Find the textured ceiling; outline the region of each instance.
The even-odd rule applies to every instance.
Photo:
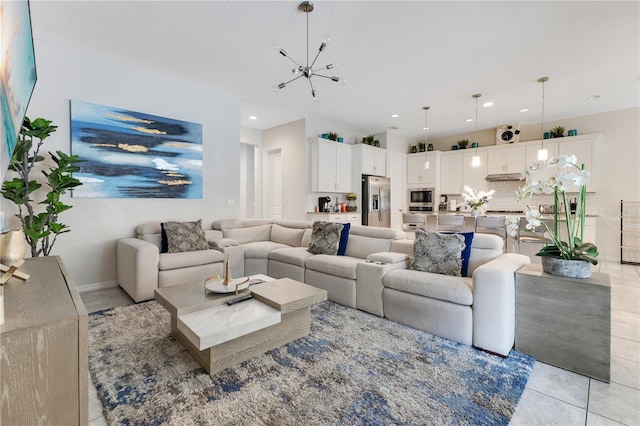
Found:
[[[551,76],[546,86],[545,121],[640,106],[640,2],[522,2],[318,1],[309,17],[310,47],[313,55],[326,34],[333,40],[319,58],[318,64],[340,63],[335,74],[346,80],[345,86],[317,77],[313,79],[320,101],[312,102],[308,83],[302,79],[275,93],[272,87],[291,78],[291,63],[271,48],[276,41],[298,62],[305,62],[305,14],[297,9],[299,2],[197,1],[31,1],[34,38],[83,52],[141,65],[152,71],[168,75],[241,98],[242,104],[241,125],[264,129],[308,116],[330,120],[362,134],[380,132],[396,125],[398,135],[413,138],[422,137],[425,118],[422,105],[430,105],[429,120],[430,138],[472,131],[476,125],[464,121],[476,115],[472,93],[483,93],[480,102],[492,101],[495,105],[478,111],[479,129],[505,124],[540,122],[542,86],[536,80],[542,76]],[[596,100],[586,99],[593,94],[602,96]],[[258,116],[258,121],[249,121],[248,115]],[[529,107],[527,114],[518,111]]]

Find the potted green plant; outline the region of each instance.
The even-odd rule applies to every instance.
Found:
[[[31,257],[37,257],[41,255],[48,256],[58,236],[63,233],[70,232],[69,227],[59,221],[59,215],[72,207],[61,201],[61,194],[83,184],[77,179],[72,177],[72,173],[80,170],[76,164],[82,161],[77,155],[68,155],[61,151],[49,154],[55,165],[49,165],[47,170],[41,170],[46,179],[49,190],[42,201],[36,202],[33,197],[43,185],[32,178],[31,174],[34,169],[42,166],[45,159],[40,153],[40,149],[45,140],[58,128],[50,121],[42,118],[38,118],[32,121],[25,117],[9,166],[9,170],[16,172],[19,176],[3,182],[1,192],[3,197],[18,205],[18,211],[16,215],[20,220],[26,239],[31,249]],[[44,211],[38,212],[38,205],[44,205]]]
[[[553,222],[551,226],[542,220],[540,210],[527,208],[526,217],[528,230],[533,230],[542,225],[549,236],[550,242],[535,255],[542,257],[543,271],[553,274],[579,278],[587,278],[591,276],[591,265],[597,265],[598,248],[592,243],[583,241],[584,230],[586,217],[586,202],[587,196],[586,187],[590,179],[590,173],[584,169],[584,165],[578,166],[576,156],[561,155],[545,161],[534,162],[532,166],[528,167],[523,174],[526,184],[517,190],[516,197],[518,202],[537,194],[554,194],[554,207]],[[566,193],[572,184],[580,187],[574,208]],[[549,169],[558,169],[546,179],[534,175],[537,171]],[[514,236],[518,233],[518,225],[511,220],[507,227],[508,232]],[[569,264],[560,261],[576,261],[580,263]],[[533,233],[538,238],[545,241],[539,234]]]
[[[372,145],[373,145],[374,141],[374,137],[373,135],[369,135],[363,138],[363,144]]]
[[[423,141],[419,142],[418,143],[418,151],[421,152],[425,152],[426,148],[426,143]]]
[[[328,135],[329,139],[335,141],[337,141],[339,136],[338,133],[333,132],[329,132]]]
[[[469,142],[468,139],[464,139],[457,142],[457,143],[461,150],[462,149],[466,149],[467,146]]]
[[[563,126],[555,126],[551,131],[551,137],[553,138],[557,138],[564,137],[564,132],[565,130]]]

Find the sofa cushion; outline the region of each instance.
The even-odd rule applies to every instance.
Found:
[[[161,234],[140,234],[142,235],[138,235],[138,238],[151,243],[155,245],[160,249],[162,248],[162,238]]]
[[[246,227],[222,229],[224,237],[236,240],[240,244],[259,241],[270,241],[271,226],[273,225],[268,224]]]
[[[242,245],[244,248],[244,255],[245,259],[267,259],[270,252],[275,249],[286,248],[290,246],[283,244],[270,241],[258,241],[247,243]]]
[[[314,254],[319,254],[336,255],[339,247],[340,237],[340,233],[343,228],[342,224],[333,222],[317,221],[313,224],[312,238],[308,250]]]
[[[415,234],[413,262],[411,267],[415,270],[425,272],[430,272],[455,276],[461,276],[462,261],[461,254],[464,248],[464,237],[458,234],[444,234],[417,229]]]
[[[306,261],[305,268],[331,275],[356,280],[357,263],[365,262],[363,259],[346,256],[336,256],[320,254],[309,257]]]
[[[165,243],[164,239],[166,235],[166,252],[171,253],[175,253],[205,250],[209,248],[202,226],[202,222],[200,218],[198,221],[178,222],[170,221],[161,223],[163,239],[161,246],[161,252],[165,252]]]
[[[461,274],[464,277],[468,276],[468,271],[469,261],[471,253],[472,244],[474,236],[474,232],[460,232],[456,233],[463,236],[465,240],[465,246],[461,254],[462,259],[462,263]],[[455,232],[441,232],[445,234],[451,234]]]
[[[215,250],[201,250],[197,251],[176,253],[161,253],[159,256],[158,270],[170,270],[190,267],[209,264],[224,261],[224,255],[222,252]]]
[[[290,228],[276,224],[272,224],[270,240],[274,242],[284,244],[293,247],[301,247],[301,243],[304,233],[304,229],[298,229]]]
[[[451,276],[433,273],[410,270],[399,269],[391,271],[384,276],[383,281],[384,287],[389,288],[408,293],[458,304],[470,306],[473,304],[472,278]]]
[[[349,239],[345,253],[346,256],[354,257],[362,259],[366,259],[371,254],[379,252],[386,252],[390,251],[391,241],[390,239],[379,238],[359,235],[350,232]]]
[[[279,261],[285,263],[301,267],[305,267],[306,260],[310,257],[315,255],[308,251],[306,247],[289,247],[285,248],[278,248],[273,250],[269,252],[269,260]]]
[[[341,256],[345,256],[346,249],[348,242],[349,235],[351,224],[349,223],[344,223],[343,228],[340,234],[339,248],[338,249],[337,255]]]

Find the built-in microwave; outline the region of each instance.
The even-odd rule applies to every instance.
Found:
[[[418,203],[424,203],[433,205],[434,189],[432,188],[410,188],[409,191],[409,204]]]
[[[434,202],[433,202],[435,190],[432,188],[410,188],[409,191],[409,212],[434,212]]]

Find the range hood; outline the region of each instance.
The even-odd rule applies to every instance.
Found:
[[[487,175],[485,179],[488,181],[520,181],[522,176],[521,173],[506,173],[504,174],[491,174]]]

